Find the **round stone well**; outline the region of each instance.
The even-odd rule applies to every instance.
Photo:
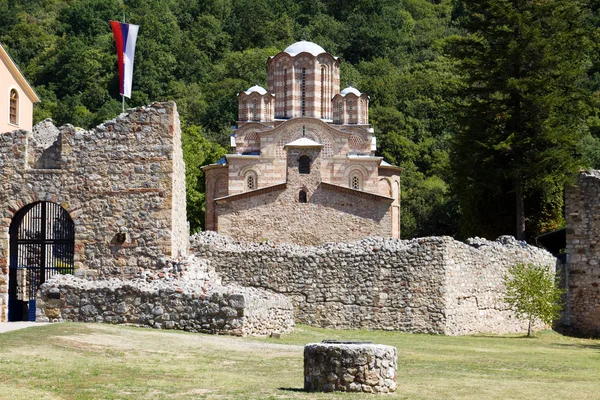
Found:
[[[304,389],[308,391],[323,391],[327,392],[336,391],[378,393],[390,393],[396,391],[397,367],[397,349],[392,346],[382,345],[365,342],[327,340],[320,343],[307,344],[304,349]]]

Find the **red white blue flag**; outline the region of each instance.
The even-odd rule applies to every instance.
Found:
[[[137,25],[123,23],[115,21],[110,21],[111,26],[116,43],[118,58],[119,75],[120,85],[120,94],[131,98],[131,93],[133,70],[134,56],[135,48],[139,26]]]

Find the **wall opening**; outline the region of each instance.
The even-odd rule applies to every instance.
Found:
[[[9,228],[10,241],[9,289],[8,321],[35,321],[36,313],[36,294],[39,286],[52,276],[59,274],[72,274],[74,270],[74,223],[66,210],[57,204],[49,202],[37,202],[23,207],[14,217]]]
[[[298,161],[299,165],[299,174],[310,174],[310,158],[307,156],[301,156]]]
[[[302,189],[299,193],[299,202],[302,203],[307,203],[307,192],[303,190]]]
[[[15,89],[11,89],[10,94],[10,101],[9,120],[11,124],[17,125],[18,123],[18,97],[19,97],[17,92]]]

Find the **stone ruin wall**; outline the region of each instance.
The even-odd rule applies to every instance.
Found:
[[[185,261],[171,261],[159,272],[141,271],[134,279],[112,279],[92,281],[68,275],[57,275],[41,286],[37,302],[37,320],[55,322],[63,321],[84,322],[101,322],[119,324],[128,324],[159,329],[173,329],[214,334],[225,334],[239,336],[265,336],[275,333],[290,333],[294,325],[293,308],[290,299],[280,294],[272,293],[262,289],[242,287],[237,285],[222,286],[217,276],[209,270],[205,264],[199,263],[192,257]]]
[[[600,204],[600,171],[580,172],[574,186],[566,185],[565,190],[566,247],[567,255],[567,265],[563,276],[567,289],[565,314],[562,323],[565,330],[574,334],[600,337]]]
[[[503,237],[494,242],[481,239],[471,239],[471,245],[456,241],[449,237],[431,237],[408,240],[369,238],[353,243],[331,243],[316,247],[307,247],[270,243],[241,244],[210,232],[203,232],[192,237],[192,250],[200,257],[206,259],[225,282],[267,289],[291,297],[297,322],[321,327],[347,329],[375,329],[452,335],[482,333],[509,333],[526,331],[526,323],[516,319],[503,302],[503,279],[509,266],[519,262],[542,264],[553,270],[556,266],[556,259],[545,251],[525,244],[510,237]]]
[[[1,321],[7,318],[9,250],[9,228],[13,217],[25,205],[39,201],[55,202],[65,208],[75,223],[75,274],[93,276],[133,276],[142,268],[160,268],[167,258],[187,255],[189,242],[185,208],[185,168],[181,150],[179,120],[175,103],[154,103],[153,105],[132,110],[89,131],[85,131],[69,125],[57,129],[47,120],[34,129],[34,133],[18,130],[0,135],[0,163],[4,178],[0,187],[0,265]],[[124,234],[125,240],[122,244],[116,238],[119,233]]]

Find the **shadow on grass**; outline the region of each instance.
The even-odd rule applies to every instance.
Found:
[[[278,388],[278,390],[293,392],[303,392],[307,393],[310,391],[308,391],[303,388],[286,388],[280,387],[282,388]]]
[[[551,345],[555,346],[564,347],[581,348],[597,350],[600,350],[600,344],[592,344],[574,343],[570,344],[566,343],[554,343]]]

